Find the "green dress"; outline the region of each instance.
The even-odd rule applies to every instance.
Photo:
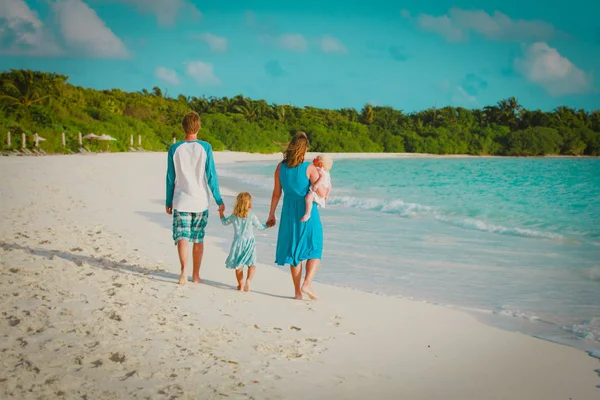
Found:
[[[234,237],[228,257],[226,261],[226,268],[233,269],[239,269],[245,266],[256,266],[256,250],[254,233],[254,229],[263,230],[267,228],[265,224],[261,224],[258,218],[251,212],[247,218],[242,218],[232,215],[221,220],[224,225],[228,225],[233,224],[234,228]]]

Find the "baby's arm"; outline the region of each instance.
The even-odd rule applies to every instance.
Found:
[[[316,191],[320,186],[323,182],[324,178],[324,175],[322,169],[318,168],[317,167],[317,171],[319,175],[319,177],[316,182],[312,185],[313,190]]]

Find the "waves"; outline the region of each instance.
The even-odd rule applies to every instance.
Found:
[[[360,198],[349,196],[337,196],[330,199],[329,204],[379,212],[387,214],[394,214],[404,218],[423,217],[429,217],[441,222],[461,228],[504,235],[564,241],[567,238],[560,234],[518,227],[505,226],[484,221],[474,218],[463,216],[456,214],[449,214],[435,207],[416,203],[406,202],[400,199],[390,201],[386,201],[369,198]]]

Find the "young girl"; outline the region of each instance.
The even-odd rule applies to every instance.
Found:
[[[268,227],[260,223],[259,219],[250,211],[252,207],[252,198],[250,194],[246,192],[238,194],[234,208],[233,214],[226,218],[221,210],[219,210],[221,220],[224,225],[234,224],[234,237],[228,257],[226,261],[226,268],[235,269],[236,278],[238,283],[237,289],[246,292],[250,291],[250,283],[255,273],[256,255],[254,229],[263,230]],[[243,271],[244,265],[248,267],[246,280],[243,286]]]
[[[330,173],[333,164],[333,160],[327,155],[320,155],[313,160],[313,164],[317,167],[320,177],[310,189],[305,198],[306,204],[306,208],[305,215],[302,217],[301,222],[305,222],[310,219],[313,203],[313,201],[322,207],[325,207],[328,198],[332,188]],[[321,189],[322,197],[319,193],[319,189]]]

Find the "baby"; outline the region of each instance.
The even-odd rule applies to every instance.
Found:
[[[310,188],[308,193],[305,198],[306,204],[306,208],[305,215],[302,217],[301,222],[306,222],[310,219],[313,203],[313,201],[322,207],[325,207],[328,198],[332,187],[330,173],[333,163],[332,158],[327,155],[320,155],[313,160],[313,164],[316,166],[319,173],[319,179]],[[322,195],[319,195],[319,188],[321,191]]]

